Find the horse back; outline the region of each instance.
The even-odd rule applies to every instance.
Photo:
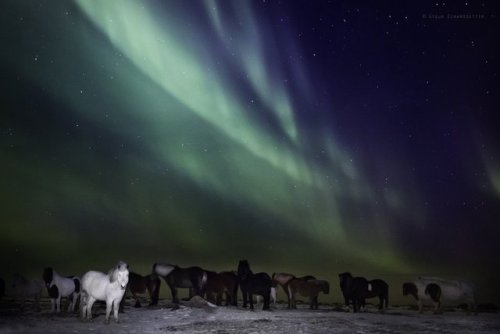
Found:
[[[272,282],[273,286],[280,285],[284,286],[288,284],[289,281],[295,278],[295,275],[287,273],[273,273],[272,278]]]
[[[81,280],[82,290],[84,291],[93,297],[99,300],[106,300],[106,289],[110,284],[109,276],[101,272],[95,271],[90,271],[83,275]]]
[[[272,285],[272,281],[270,277],[267,273],[261,272],[259,273],[250,275],[248,278],[239,282],[241,289],[250,292],[261,295],[265,297],[270,295]]]
[[[254,282],[265,285],[269,285],[270,288],[272,284],[272,282],[271,277],[266,273],[265,272],[261,272],[253,275],[253,278]]]
[[[183,268],[177,267],[166,277],[166,281],[171,285],[182,288],[193,288],[200,287],[206,283],[206,276],[205,272],[202,268],[195,266],[191,267]],[[197,284],[199,286],[193,286]]]
[[[295,278],[290,281],[288,285],[289,289],[289,291],[293,294],[297,294],[297,293],[304,297],[308,297],[317,295],[317,291],[314,290],[318,290],[315,286],[311,281],[304,280],[299,278]]]
[[[145,277],[141,275],[134,272],[129,272],[129,279],[128,286],[129,290],[133,293],[145,293],[146,291],[147,286]]]

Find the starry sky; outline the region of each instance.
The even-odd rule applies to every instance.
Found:
[[[254,0],[250,1],[130,1],[18,1],[10,0],[0,3],[1,51],[0,178],[0,263],[4,269],[37,273],[48,264],[65,271],[105,270],[119,259],[129,262],[134,270],[146,274],[156,260],[219,270],[235,268],[239,258],[247,258],[255,271],[285,271],[328,278],[336,285],[336,273],[346,271],[395,283],[421,274],[470,279],[485,291],[500,278],[496,257],[500,235],[500,144],[498,132],[499,76],[498,10],[488,1],[435,2],[309,1]]]

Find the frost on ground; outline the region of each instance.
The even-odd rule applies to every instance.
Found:
[[[94,304],[94,318],[92,322],[81,322],[77,315],[64,312],[58,315],[51,314],[48,299],[42,302],[42,312],[37,312],[28,306],[22,313],[17,305],[7,307],[3,304],[0,310],[0,333],[219,333],[356,333],[500,333],[500,318],[498,313],[482,313],[468,316],[462,311],[447,312],[439,316],[428,312],[421,314],[407,307],[393,307],[383,314],[370,307],[364,312],[355,314],[346,312],[337,306],[327,305],[320,305],[320,310],[315,311],[309,310],[307,305],[299,305],[297,310],[287,310],[285,304],[278,304],[270,311],[262,311],[258,306],[254,312],[239,307],[215,307],[208,305],[202,300],[184,302],[176,309],[170,304],[164,303],[156,307],[132,308],[133,300],[127,298],[125,313],[120,314],[120,323],[105,324],[104,305]]]

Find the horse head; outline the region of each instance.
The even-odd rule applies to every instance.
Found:
[[[110,282],[113,283],[117,281],[122,289],[125,290],[128,283],[129,277],[128,264],[122,261],[119,261],[115,268],[110,271]]]
[[[343,291],[346,289],[350,289],[351,282],[353,278],[350,272],[345,272],[338,275],[339,276],[340,286]]]
[[[45,283],[46,286],[48,287],[53,280],[53,274],[54,272],[52,267],[45,267],[43,273],[43,279]]]
[[[250,268],[249,264],[247,260],[240,260],[238,266],[238,277],[243,278],[252,273],[250,269]]]

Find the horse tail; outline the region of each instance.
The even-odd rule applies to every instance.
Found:
[[[77,293],[80,293],[81,291],[81,282],[79,278],[77,277],[73,277],[74,284],[75,286],[75,291],[73,292]]]
[[[206,271],[203,270],[202,273],[201,277],[198,278],[198,287],[194,289],[196,290],[198,290],[194,292],[198,294],[203,298],[205,292],[205,288],[208,278]]]
[[[207,282],[208,277],[206,271],[203,271],[203,273],[201,281],[201,287],[204,288]]]

